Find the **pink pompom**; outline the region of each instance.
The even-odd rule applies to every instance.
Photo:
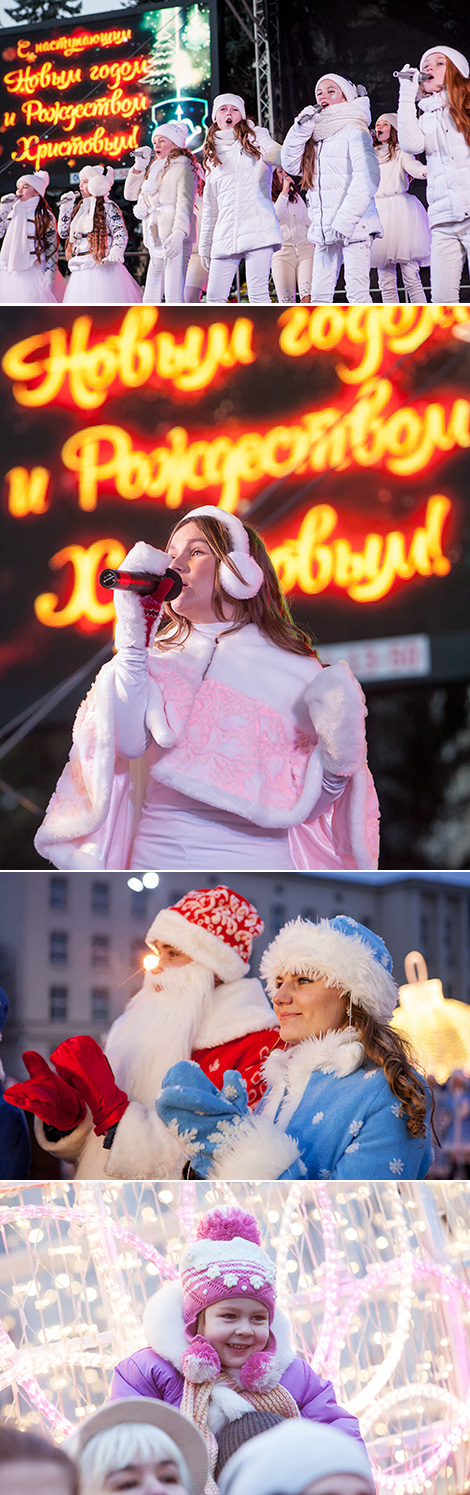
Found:
[[[264,1392],[275,1388],[279,1383],[281,1371],[279,1363],[272,1353],[266,1352],[257,1352],[250,1356],[241,1368],[239,1377],[241,1385],[248,1391]]]
[[[261,1245],[261,1237],[256,1218],[249,1213],[235,1206],[224,1209],[214,1209],[202,1217],[197,1228],[197,1238],[230,1241],[239,1236],[259,1246]]]
[[[198,1384],[216,1381],[221,1371],[221,1363],[218,1355],[207,1339],[200,1335],[195,1335],[181,1357],[181,1365],[185,1376],[191,1383]]]

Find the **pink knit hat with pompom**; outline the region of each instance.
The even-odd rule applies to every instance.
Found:
[[[226,1299],[247,1297],[259,1301],[267,1308],[271,1325],[275,1307],[275,1264],[261,1246],[261,1238],[256,1218],[238,1207],[215,1208],[202,1217],[198,1227],[196,1240],[185,1252],[181,1262],[180,1273],[183,1290],[183,1316],[188,1337],[195,1334],[198,1316],[206,1307]]]

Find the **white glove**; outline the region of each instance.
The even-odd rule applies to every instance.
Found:
[[[412,68],[409,63],[404,63],[402,71],[410,69],[410,78],[400,78],[399,82],[400,86],[399,101],[406,102],[415,102],[419,88],[419,68]]]
[[[147,623],[141,599],[138,595],[130,592],[116,590],[113,595],[117,621],[114,643],[117,650],[124,647],[146,648],[147,634]],[[121,563],[121,569],[137,572],[147,572],[160,576],[164,574],[170,564],[168,554],[156,549],[142,541],[136,543]]]
[[[67,204],[74,205],[76,198],[77,193],[70,191],[62,194],[59,200],[60,204]]]
[[[136,149],[134,153],[135,168],[139,170],[145,170],[153,154],[151,146],[141,146]]]
[[[352,674],[346,662],[340,661],[334,665],[324,668],[305,692],[305,697],[321,750],[324,771],[338,775],[349,776],[359,769],[366,761],[365,719],[367,711],[364,695],[358,681]]]
[[[177,256],[181,250],[185,236],[182,230],[176,229],[163,241],[163,248],[164,258],[168,260]]]
[[[203,268],[205,272],[209,273],[210,269],[211,261],[209,254],[204,255],[200,254],[199,257]]]
[[[9,206],[14,204],[18,201],[17,197],[15,193],[7,193],[0,198],[1,203]]]
[[[117,245],[112,245],[109,253],[106,259],[103,263],[123,263],[124,257],[124,251]]]
[[[308,106],[295,117],[295,123],[300,125],[313,124],[318,115],[319,111],[318,106],[312,106]]]

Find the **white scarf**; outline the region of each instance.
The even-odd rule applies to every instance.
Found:
[[[142,203],[146,211],[141,211],[142,218],[149,216],[155,205],[154,198],[159,190],[164,170],[167,164],[167,158],[154,161],[147,177],[141,188],[139,199],[140,210],[142,210]]]
[[[91,196],[82,200],[77,212],[71,222],[69,232],[69,240],[74,241],[83,236],[86,236],[93,231],[94,218],[97,198]]]
[[[147,972],[142,989],[129,1003],[121,1017],[113,1024],[104,1048],[118,1083],[126,1090],[130,1098],[153,1110],[155,1097],[160,1091],[163,1078],[169,1068],[178,1061],[191,1058],[203,1014],[214,995],[214,975],[207,968],[192,962],[172,970]]]
[[[371,118],[369,99],[365,95],[350,101],[345,101],[326,107],[314,120],[312,132],[315,143],[330,138],[347,126],[359,127],[368,133],[368,128]]]
[[[38,194],[31,198],[17,201],[13,206],[8,227],[4,239],[0,255],[1,267],[11,273],[18,271],[27,270],[37,263],[36,253],[34,247],[34,234],[35,212],[40,199]]]

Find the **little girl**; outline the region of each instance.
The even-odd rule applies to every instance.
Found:
[[[312,274],[313,246],[308,237],[309,220],[306,205],[292,179],[281,167],[276,167],[273,176],[272,196],[283,239],[282,247],[274,252],[271,269],[278,302],[282,304],[295,304],[297,284],[301,303],[309,304]]]
[[[140,288],[124,266],[124,254],[128,238],[122,213],[116,203],[111,202],[109,195],[114,181],[114,173],[111,167],[89,164],[83,167],[79,173],[81,200],[77,203],[73,192],[64,193],[60,201],[58,227],[60,236],[66,240],[66,256],[71,274],[66,287],[64,302],[71,305],[109,303],[133,304],[142,300]]]
[[[112,1383],[111,1399],[133,1396],[156,1397],[180,1407],[204,1435],[208,1449],[211,1473],[205,1495],[213,1495],[222,1463],[242,1443],[283,1419],[303,1417],[335,1426],[360,1441],[358,1420],[338,1405],[331,1382],[320,1379],[306,1362],[292,1353],[287,1319],[276,1307],[275,1264],[262,1248],[256,1218],[236,1207],[214,1209],[200,1219],[196,1242],[187,1249],[180,1262],[180,1281],[167,1283],[148,1303],[143,1324],[150,1343],[117,1366]]]
[[[283,144],[281,157],[284,170],[295,175],[302,173],[301,187],[306,189],[310,223],[309,237],[315,246],[311,292],[312,304],[332,302],[339,271],[343,262],[348,303],[371,304],[369,284],[371,243],[374,236],[382,237],[382,227],[373,197],[380,183],[380,170],[369,132],[370,106],[365,90],[339,74],[330,73],[319,78],[315,92],[317,106],[308,107],[298,115]]]
[[[155,128],[152,138],[153,158],[145,162],[144,151],[137,153],[134,167],[129,171],[124,190],[125,199],[135,202],[134,215],[142,222],[144,243],[149,252],[150,258],[143,299],[145,303],[160,304],[164,294],[166,303],[182,303],[187,269],[195,238],[194,207],[197,183],[196,165],[189,151],[185,149],[187,126],[174,120]]]
[[[58,263],[58,242],[56,221],[52,212],[45,201],[45,194],[49,181],[48,171],[39,171],[19,178],[16,194],[9,194],[0,202],[0,236],[4,235],[0,258],[0,304],[17,304],[55,303],[56,299],[53,289]]]
[[[419,273],[420,264],[429,262],[431,240],[427,213],[418,198],[408,192],[411,178],[424,179],[428,173],[426,167],[413,156],[403,151],[398,143],[397,114],[383,112],[376,121],[374,146],[380,166],[380,184],[376,194],[376,203],[384,233],[383,238],[374,240],[370,266],[378,268],[378,280],[383,302],[398,302],[396,264],[400,264],[403,282],[409,301],[413,303],[426,303],[426,297]]]
[[[202,264],[209,272],[207,302],[226,302],[239,263],[244,257],[249,302],[253,304],[269,303],[269,275],[273,251],[282,245],[282,237],[271,196],[272,167],[280,162],[280,146],[271,138],[267,129],[255,126],[246,116],[244,100],[235,94],[227,93],[216,97],[213,104],[212,119],[204,147],[204,165],[207,173],[204,191],[199,247]]]
[[[427,159],[428,208],[431,231],[431,297],[433,302],[451,304],[459,301],[460,282],[465,260],[470,258],[470,99],[469,62],[463,54],[449,46],[428,49],[423,53],[418,69],[411,70],[409,77],[401,77],[398,113],[398,139],[403,149],[418,154],[425,151]],[[427,77],[420,90],[419,73],[424,71]],[[421,115],[418,123],[416,115],[416,99]]]

